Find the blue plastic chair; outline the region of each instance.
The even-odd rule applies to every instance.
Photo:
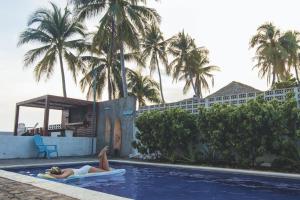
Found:
[[[36,146],[38,151],[37,156],[38,158],[40,154],[44,154],[44,158],[45,156],[48,160],[50,158],[50,154],[55,153],[56,153],[57,158],[58,156],[57,145],[45,145],[41,136],[37,134],[37,135],[34,136],[34,142]]]

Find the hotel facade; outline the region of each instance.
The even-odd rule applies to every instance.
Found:
[[[245,84],[234,81],[212,94],[204,98],[192,97],[194,98],[185,99],[181,101],[163,104],[144,106],[139,108],[137,114],[142,114],[140,113],[156,110],[164,110],[176,108],[180,108],[185,110],[191,113],[198,113],[198,107],[210,107],[215,104],[225,104],[238,105],[243,104],[250,100],[255,98],[260,95],[263,95],[264,99],[268,101],[275,99],[280,101],[284,101],[286,97],[286,94],[292,92],[294,94],[299,108],[300,102],[300,87],[280,89],[264,91],[261,91]]]

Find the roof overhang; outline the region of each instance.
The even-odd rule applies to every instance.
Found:
[[[15,105],[20,106],[28,107],[41,108],[45,108],[46,104],[46,101],[48,101],[49,107],[49,109],[62,110],[68,109],[81,106],[86,106],[91,105],[94,103],[91,101],[81,100],[79,99],[69,98],[51,95],[47,95],[43,96],[20,102]]]

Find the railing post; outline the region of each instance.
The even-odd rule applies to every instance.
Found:
[[[20,106],[18,105],[16,105],[15,115],[14,128],[14,134],[16,137],[18,133],[16,132],[18,132],[18,128],[19,114],[19,110]]]
[[[44,133],[43,134],[44,136],[48,136],[48,132],[49,116],[49,101],[48,97],[46,97],[45,102],[44,118],[44,124],[43,129]]]

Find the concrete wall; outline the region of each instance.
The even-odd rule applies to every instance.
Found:
[[[44,143],[49,144],[57,145],[58,151],[59,156],[81,156],[90,155],[95,153],[96,142],[96,138],[78,137],[43,137]],[[18,136],[0,135],[0,159],[23,158],[35,158],[37,154],[36,148],[32,136]],[[91,151],[93,147],[93,152]]]
[[[133,150],[131,144],[133,140],[134,136],[134,124],[136,113],[136,97],[128,97],[126,98],[122,98],[117,100],[102,102],[98,103],[97,108],[98,112],[97,113],[97,149],[100,150],[103,146],[108,145],[110,146],[110,149],[113,154],[114,150],[113,146],[114,142],[114,134],[116,131],[115,129],[119,127],[118,122],[121,126],[121,148],[119,153],[121,157],[128,157],[128,155],[132,153]],[[109,122],[110,124],[109,144],[105,143],[105,133],[106,127]]]
[[[8,132],[0,131],[0,136],[7,135],[13,135],[15,133],[11,132]]]

